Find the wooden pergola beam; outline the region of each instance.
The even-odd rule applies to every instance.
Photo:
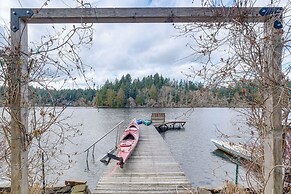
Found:
[[[21,8],[11,9],[11,15],[22,19],[27,23],[95,23],[178,23],[201,22],[232,22],[235,20],[246,22],[266,22],[270,17],[270,15],[279,14],[281,13],[283,9],[279,7],[253,7],[249,8],[243,7],[212,7],[208,8],[204,7],[154,7],[152,8],[55,8],[37,9],[27,8],[25,9]],[[20,17],[17,13],[21,13]],[[12,22],[13,24],[13,17]]]

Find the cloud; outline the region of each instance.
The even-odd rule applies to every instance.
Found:
[[[176,68],[181,64],[176,62],[189,55],[191,51],[185,47],[187,40],[184,38],[176,38],[177,33],[171,24],[95,24],[94,39],[93,46],[90,51],[82,54],[86,64],[94,66],[98,73],[100,70],[105,74],[96,76],[97,77],[96,82],[101,83],[97,80],[103,80],[106,76],[110,81],[119,78],[126,73],[130,73],[134,78],[137,73],[141,77],[158,72],[167,76],[165,69],[169,69]],[[177,70],[175,74],[171,73],[172,77],[177,74],[182,74]],[[109,77],[113,75],[120,77]]]
[[[81,48],[81,56],[83,61],[88,65],[92,66],[96,70],[89,74],[99,86],[107,79],[113,80],[125,74],[130,73],[133,78],[146,76],[150,74],[159,73],[165,77],[178,78],[186,78],[181,72],[193,65],[198,65],[189,63],[192,58],[186,58],[193,53],[190,48],[186,47],[186,44],[192,41],[191,38],[183,37],[177,38],[178,33],[171,24],[94,24],[94,35],[92,49]],[[100,0],[98,1],[87,1],[92,3],[92,7],[155,7],[174,6],[178,7],[191,6],[200,6],[200,1],[182,0]],[[50,25],[31,25],[29,28],[29,41],[39,42],[41,36],[53,33]],[[12,1],[1,1],[0,12],[0,18],[5,21],[5,25],[9,24],[9,18],[10,16],[9,7],[20,7],[18,0]],[[48,7],[76,7],[77,3],[74,1],[50,1]],[[40,7],[43,2],[38,0],[21,0],[22,7]],[[68,28],[73,24],[67,24]],[[81,83],[82,79],[76,80]],[[3,22],[0,24],[3,26]]]
[[[166,77],[177,77],[181,78],[181,71],[178,70],[186,65],[189,61],[185,60],[180,60],[191,54],[191,50],[185,46],[189,40],[185,38],[175,38],[178,34],[171,24],[94,24],[94,35],[92,49],[81,48],[81,56],[84,63],[93,67],[96,70],[88,75],[93,78],[97,85],[101,85],[106,79],[113,80],[119,78],[123,75],[129,73],[135,78],[146,76],[150,74],[159,73]],[[92,7],[145,7],[149,6],[153,7],[186,6],[193,6],[192,2],[188,0],[124,0],[120,1],[114,0],[99,0],[92,3]],[[30,25],[29,30],[29,42],[40,42],[40,37],[45,35],[54,34],[50,25],[43,25]],[[76,1],[50,1],[47,7],[76,7]],[[21,0],[22,7],[41,7],[42,1]],[[5,3],[5,6],[0,6],[9,9],[9,7],[21,7],[16,0],[11,3]],[[81,83],[83,79],[76,79]],[[9,21],[7,16],[4,21]],[[67,24],[68,28],[73,25]],[[4,15],[9,15],[9,12]]]

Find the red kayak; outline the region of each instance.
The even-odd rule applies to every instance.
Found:
[[[118,156],[108,153],[108,157],[113,159],[118,160],[117,166],[118,164],[122,169],[124,164],[132,153],[138,142],[139,138],[139,128],[137,123],[135,119],[134,119],[125,130],[121,138],[118,146],[119,150],[119,151],[117,155]]]

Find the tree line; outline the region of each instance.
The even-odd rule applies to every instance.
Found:
[[[170,79],[156,73],[155,75],[150,75],[141,79],[138,78],[133,80],[130,74],[122,76],[120,80],[117,79],[113,82],[107,81],[102,87],[97,90],[94,104],[98,107],[175,107],[184,107],[217,106],[247,106],[252,104],[256,101],[261,100],[261,95],[258,90],[259,85],[251,81],[231,84],[224,86],[208,86],[200,82],[195,82],[191,81]]]
[[[62,90],[50,89],[36,88],[30,87],[30,92],[31,97],[30,99],[34,100],[36,105],[45,106],[93,106],[94,98],[96,94],[96,90],[94,89],[60,89]]]
[[[142,78],[132,79],[130,74],[123,75],[121,79],[117,79],[113,82],[107,80],[104,85],[97,89],[63,89],[59,90],[34,87],[29,88],[30,99],[34,101],[36,105],[43,106],[85,106],[108,107],[114,108],[129,107],[211,107],[215,106],[232,107],[236,107],[249,106],[257,103],[262,100],[262,94],[258,91],[259,84],[252,81],[239,82],[222,86],[208,86],[200,82],[196,82],[190,81],[165,78],[157,73],[154,75],[150,75]],[[5,93],[2,86],[0,89],[1,94]],[[288,87],[291,88],[291,81],[288,82]]]

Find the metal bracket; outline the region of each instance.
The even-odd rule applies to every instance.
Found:
[[[277,20],[274,22],[274,27],[275,29],[279,29],[283,28],[283,25],[281,21]]]
[[[32,9],[20,9],[15,8],[11,9],[11,29],[14,33],[15,32],[19,30],[19,22],[20,18],[28,18],[32,17],[34,13],[33,13]]]
[[[283,8],[281,7],[265,7],[261,9],[260,8],[259,14],[262,16],[266,16],[276,14],[281,14],[283,10]]]
[[[281,15],[283,11],[283,8],[281,7],[265,7],[261,9],[260,8],[259,14],[262,16],[267,16],[274,15],[278,14],[276,15]],[[279,20],[275,20],[273,27],[276,29],[280,29],[284,27],[283,26],[282,21]],[[282,16],[279,17],[282,18]]]

